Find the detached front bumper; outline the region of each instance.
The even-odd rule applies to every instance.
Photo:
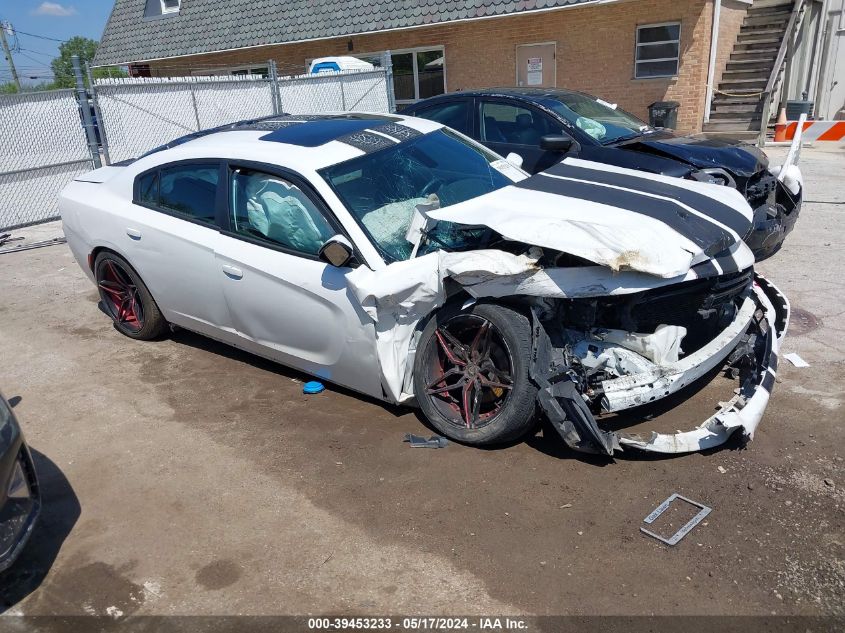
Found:
[[[539,387],[538,400],[553,425],[568,445],[575,450],[612,455],[614,451],[629,448],[661,453],[682,453],[698,451],[722,444],[739,428],[747,438],[752,438],[766,408],[776,375],[778,350],[788,326],[790,308],[787,298],[765,278],[755,274],[753,296],[746,299],[733,322],[706,346],[659,373],[636,374],[605,382],[603,408],[609,412],[649,403],[679,390],[720,365],[730,365],[740,379],[738,392],[714,414],[693,430],[672,434],[653,433],[649,436],[602,430],[573,382],[565,372],[552,376],[535,371],[532,376]],[[534,369],[544,366],[548,341],[542,339],[543,333],[536,330]]]

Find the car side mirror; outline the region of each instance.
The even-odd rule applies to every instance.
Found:
[[[513,151],[506,156],[506,161],[517,168],[521,169],[523,164],[523,157]]]
[[[546,135],[541,137],[540,142],[540,148],[547,151],[551,151],[566,152],[572,147],[573,139],[567,136],[561,135]]]
[[[330,238],[320,249],[318,255],[319,259],[335,267],[343,267],[347,265],[353,257],[354,253],[354,248],[347,238],[342,235],[338,234]]]

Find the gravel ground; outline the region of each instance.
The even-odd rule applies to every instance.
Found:
[[[183,331],[156,343],[137,343],[117,334],[97,307],[97,294],[63,245],[0,256],[0,346],[4,352],[0,386],[7,397],[20,396],[16,411],[36,457],[45,497],[42,521],[19,563],[0,579],[0,610],[12,614],[307,614],[311,613],[408,614],[845,614],[845,477],[843,439],[845,387],[845,188],[845,151],[804,149],[807,199],[800,221],[781,252],[758,267],[789,295],[796,314],[783,351],[799,353],[811,366],[799,370],[783,360],[772,400],[754,443],[673,458],[646,458],[632,453],[609,462],[568,452],[557,437],[540,434],[516,445],[488,451],[453,445],[441,450],[413,450],[401,441],[405,433],[429,433],[412,410],[390,407],[332,387],[316,397],[301,394],[302,375]],[[639,533],[642,518],[674,491],[710,505],[714,511],[677,546],[671,549]],[[650,424],[687,429],[707,417],[732,386],[720,378],[658,410]],[[17,232],[32,240],[61,234],[56,223]],[[663,529],[673,530],[689,516],[680,511],[664,519]]]

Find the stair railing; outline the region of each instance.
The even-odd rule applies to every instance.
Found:
[[[763,103],[758,143],[759,148],[765,145],[769,121],[771,116],[772,98],[776,91],[777,84],[783,77],[787,52],[791,49],[797,33],[806,0],[795,0],[790,17],[766,86],[761,96]]]

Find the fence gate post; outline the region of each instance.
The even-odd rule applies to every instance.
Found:
[[[275,115],[283,114],[282,106],[279,88],[279,84],[277,66],[275,60],[268,60],[268,65],[273,113]]]
[[[196,131],[201,131],[202,129],[200,122],[199,114],[196,99],[194,87],[194,82],[190,80],[186,83],[188,83],[190,96],[194,114],[195,115]]]
[[[395,113],[396,109],[393,72],[391,51],[388,50],[383,53],[382,65],[386,70],[386,80],[388,95],[388,104],[390,113]]]
[[[97,91],[94,83],[93,74],[91,70],[90,64],[86,61],[85,69],[92,101],[96,118],[96,126],[100,135],[100,143],[102,150],[104,161],[106,165],[110,165],[111,161],[109,155],[105,124],[99,104]]]
[[[71,59],[76,85],[76,89],[79,105],[82,113],[83,125],[92,159],[95,168],[100,168],[102,165],[88,101],[88,95],[85,87],[79,59],[78,55],[73,55]]]

